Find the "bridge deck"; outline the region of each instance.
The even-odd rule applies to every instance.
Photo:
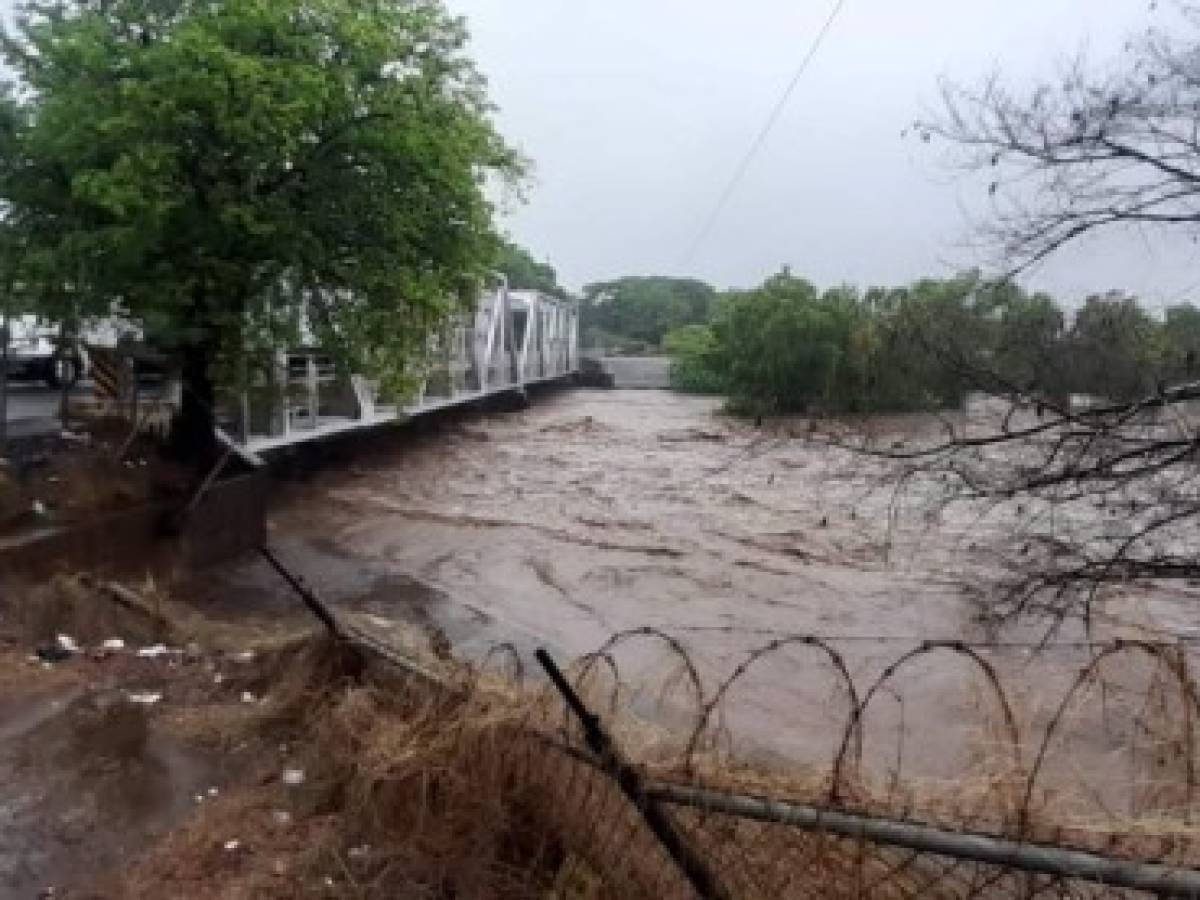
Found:
[[[401,407],[380,405],[372,413],[358,416],[318,416],[315,425],[293,426],[288,432],[275,435],[255,435],[236,443],[247,453],[255,456],[293,446],[349,433],[407,421],[426,414],[458,406],[464,406],[488,398],[520,391],[524,386],[568,380],[574,376],[573,372],[528,379],[522,384],[508,384],[495,386],[486,390],[461,392],[449,397],[430,397],[418,403]]]
[[[399,403],[389,403],[379,396],[378,385],[360,376],[339,377],[327,356],[317,347],[281,355],[249,390],[224,405],[223,436],[248,459],[286,447],[402,421],[447,408],[466,405],[501,394],[519,392],[529,385],[566,379],[578,372],[578,312],[573,302],[528,291],[511,291],[503,287],[481,298],[474,311],[452,319],[430,343],[422,384],[411,398]]]

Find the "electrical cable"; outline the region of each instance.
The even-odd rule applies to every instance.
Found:
[[[772,131],[805,72],[818,51],[846,3],[846,0],[838,0],[834,6],[783,93],[771,111],[766,121],[737,167],[705,223],[682,259],[682,265],[688,265],[708,237],[723,211]]]

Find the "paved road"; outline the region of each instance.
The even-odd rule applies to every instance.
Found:
[[[60,426],[58,416],[60,397],[59,391],[34,382],[17,382],[9,384],[8,403],[8,435],[11,439],[58,431]],[[77,393],[87,391],[90,387],[81,386],[74,389]]]

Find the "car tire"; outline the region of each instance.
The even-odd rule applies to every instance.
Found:
[[[58,352],[48,360],[45,367],[45,382],[52,388],[58,389],[64,387],[71,388],[78,382],[82,374],[83,368],[82,359],[76,354]]]

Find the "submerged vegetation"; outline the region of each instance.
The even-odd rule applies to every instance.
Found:
[[[860,413],[928,409],[957,404],[967,390],[982,389],[1003,395],[1040,397],[1057,405],[1073,393],[1093,394],[1124,402],[1152,392],[1161,384],[1193,378],[1200,347],[1200,309],[1187,303],[1167,309],[1162,319],[1155,318],[1133,298],[1116,292],[1092,297],[1072,315],[1045,293],[1029,293],[1011,282],[988,282],[974,272],[947,279],[923,279],[905,287],[858,289],[842,286],[823,291],[785,270],[756,288],[717,296],[708,322],[678,328],[666,336],[674,386],[682,391],[727,394],[732,410],[748,413],[845,412]]]

